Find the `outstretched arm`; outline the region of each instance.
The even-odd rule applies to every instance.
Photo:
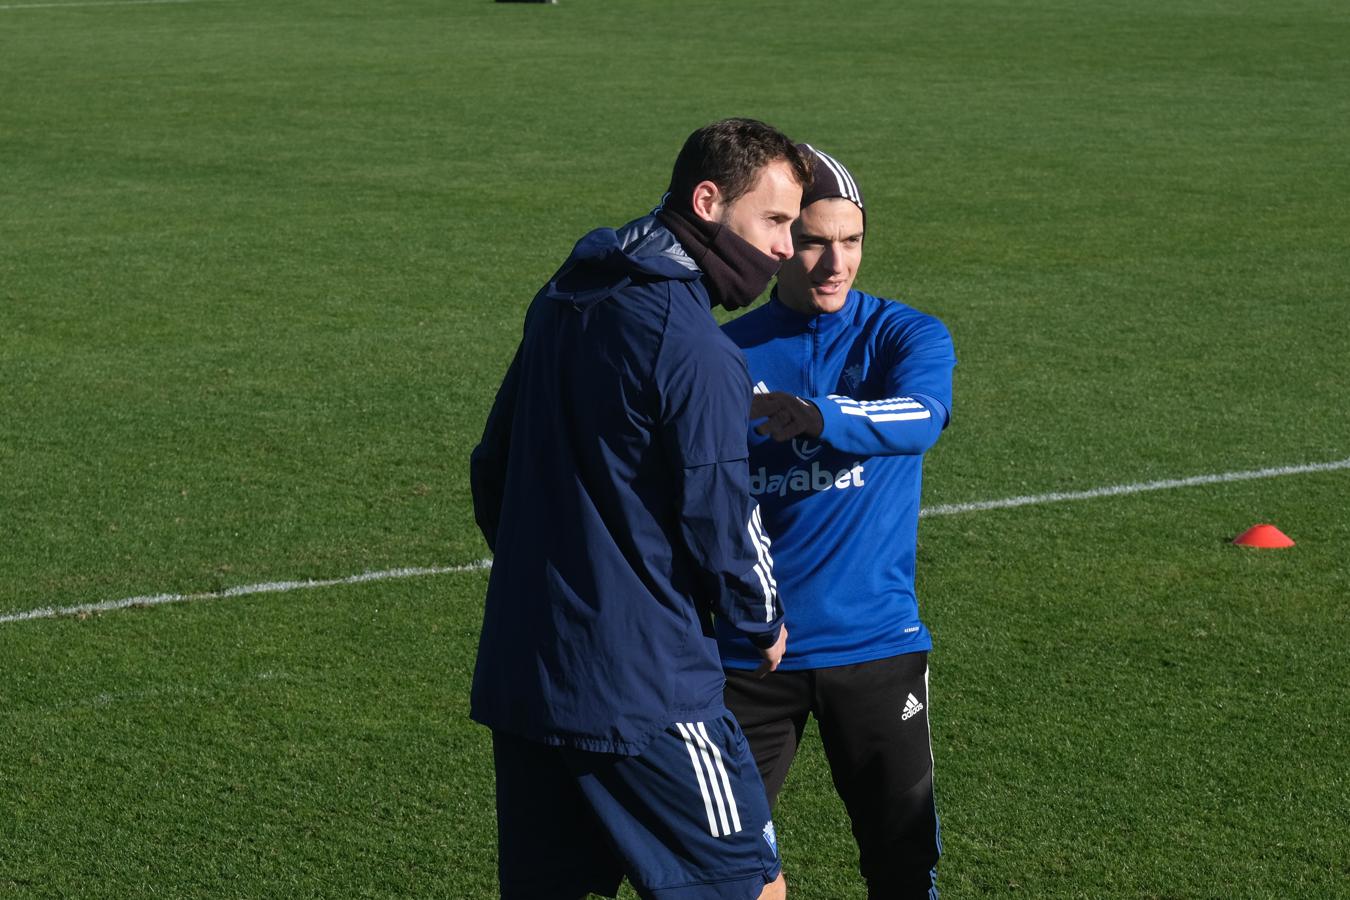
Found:
[[[764,419],[755,430],[780,442],[801,436],[816,438],[839,450],[862,455],[920,455],[934,444],[950,419],[951,377],[955,359],[949,334],[938,320],[926,317],[917,324],[893,334],[879,335],[874,366],[884,367],[884,397],[865,400],[839,394],[803,398],[780,392],[757,394],[752,401],[751,419]]]

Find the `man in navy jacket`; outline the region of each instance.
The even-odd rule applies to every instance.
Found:
[[[762,505],[763,522],[775,542],[776,576],[787,597],[792,646],[773,678],[754,678],[755,649],[732,629],[719,628],[728,675],[726,701],[748,736],[771,801],[782,785],[809,716],[815,716],[835,784],[849,813],[871,899],[933,898],[940,845],[933,794],[927,659],[932,641],[919,613],[914,581],[923,456],[947,426],[952,408],[953,345],[946,327],[932,315],[852,288],[862,256],[865,222],[863,198],[851,173],[833,157],[804,144],[816,170],[793,230],[796,255],[782,267],[770,302],[726,325],[725,332],[743,349],[757,392],[751,414],[763,418],[751,448],[751,491]]]
[[[493,730],[499,826],[499,874],[503,897],[570,897],[613,892],[625,875],[643,897],[723,897],[735,900],[782,896],[783,884],[763,789],[739,728],[724,706],[714,622],[745,636],[765,672],[781,660],[786,640],[767,536],[748,488],[746,432],[751,388],[743,357],[710,316],[711,304],[733,309],[754,301],[792,250],[790,230],[811,172],[805,157],[781,132],[754,120],[731,118],[694,132],[680,152],[662,208],[619,229],[599,229],[584,236],[526,311],[524,334],[470,462],[475,517],[494,554],[472,691],[471,716]]]

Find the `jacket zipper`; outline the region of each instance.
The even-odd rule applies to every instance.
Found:
[[[807,356],[805,370],[806,396],[816,396],[815,376],[818,347],[818,319],[813,317],[808,324]]]

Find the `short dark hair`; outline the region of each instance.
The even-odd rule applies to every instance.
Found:
[[[764,166],[777,161],[787,161],[796,180],[805,191],[812,182],[812,165],[804,153],[786,135],[768,124],[749,118],[727,118],[698,129],[689,136],[676,159],[669,188],[669,205],[684,208],[689,206],[694,187],[704,181],[711,181],[717,186],[725,202],[733,202],[752,188],[759,172]]]

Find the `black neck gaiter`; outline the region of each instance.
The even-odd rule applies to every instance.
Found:
[[[667,207],[657,213],[657,219],[672,232],[687,253],[703,272],[712,302],[728,310],[734,310],[749,305],[762,293],[778,270],[781,262],[774,257],[763,253],[721,224],[706,221],[688,211]]]

